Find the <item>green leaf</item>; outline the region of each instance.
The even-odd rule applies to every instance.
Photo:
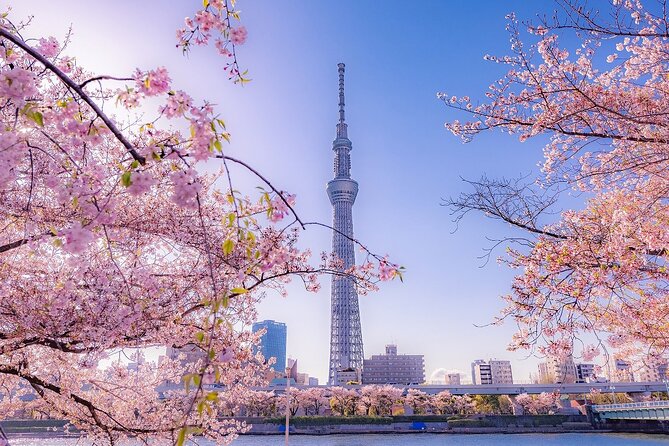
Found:
[[[234,247],[234,242],[230,239],[228,239],[223,243],[222,248],[225,255],[229,255],[233,251]]]
[[[239,287],[229,290],[234,294],[243,294],[248,293],[248,290],[244,288]]]
[[[138,168],[140,164],[139,165],[139,161],[135,160],[132,162],[130,167],[134,169]]]
[[[123,173],[121,177],[121,184],[126,187],[128,187],[132,184],[131,177],[132,173],[131,171],[127,171]]]
[[[222,145],[220,141],[221,140],[216,140],[214,143],[215,148],[220,152],[222,152]]]
[[[196,333],[195,337],[198,342],[203,342],[204,338],[204,333],[200,331],[201,332]]]
[[[31,119],[37,123],[40,127],[43,127],[44,125],[43,116],[41,112],[37,111],[31,113]]]
[[[211,392],[209,392],[206,396],[206,400],[209,401],[216,401],[218,397],[218,393],[213,391]]]
[[[176,445],[179,446],[183,446],[185,442],[187,432],[185,427],[183,428],[181,428],[178,434]]]

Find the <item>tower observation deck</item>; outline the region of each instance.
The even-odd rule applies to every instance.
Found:
[[[327,192],[333,208],[333,233],[332,246],[333,252],[342,262],[342,271],[355,265],[353,234],[352,208],[358,192],[358,183],[350,177],[351,164],[350,155],[352,144],[348,137],[345,119],[344,83],[345,64],[338,63],[339,83],[339,121],[336,127],[336,137],[333,142],[334,160],[334,177],[327,185]],[[363,365],[363,344],[358,299],[353,279],[343,276],[333,276],[331,287],[331,323],[329,383],[334,385],[337,371],[355,369],[360,372]]]

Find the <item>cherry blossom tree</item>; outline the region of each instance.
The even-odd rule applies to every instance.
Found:
[[[425,414],[430,406],[430,396],[424,392],[417,389],[408,389],[405,399],[405,404],[409,406],[412,410],[414,414]]]
[[[374,288],[377,280],[394,278],[395,265],[370,253],[360,268],[343,271],[339,261],[323,254],[321,264],[311,264],[310,251],[297,248],[299,233],[313,223],[302,221],[293,209],[294,197],[280,190],[245,161],[230,155],[224,145],[231,137],[221,116],[209,102],[198,103],[180,86],[173,86],[166,68],[140,69],[122,76],[88,73],[67,50],[67,40],[33,34],[33,30],[6,12],[0,16],[0,251],[0,387],[7,390],[0,401],[0,418],[28,409],[67,420],[100,442],[114,444],[128,436],[181,446],[192,433],[201,434],[221,445],[230,441],[246,426],[218,416],[235,411],[234,401],[245,398],[247,387],[263,384],[262,365],[251,349],[259,340],[250,330],[257,300],[267,291],[285,292],[284,285],[295,277],[309,290],[317,290],[320,274],[346,274],[355,278],[361,292]],[[196,46],[212,44],[221,56],[226,76],[238,84],[249,81],[237,62],[236,46],[244,43],[247,33],[232,0],[208,0],[177,32],[177,44],[185,53]],[[104,370],[98,363],[133,349],[164,346],[176,353],[158,363],[145,363],[132,370],[117,361]],[[239,165],[256,175],[263,189],[256,197],[235,190],[229,164]],[[200,168],[206,162],[215,173],[203,175]],[[28,392],[38,397],[29,403],[20,397]]]
[[[476,395],[472,397],[472,401],[475,407],[474,412],[481,414],[513,414],[512,406],[507,395]]]
[[[278,397],[277,406],[279,413],[285,414],[286,410],[286,406],[288,402],[290,416],[294,417],[302,406],[303,397],[302,399],[303,390],[295,387],[292,387],[287,390],[288,396],[284,393]]]
[[[669,204],[669,127],[666,120],[668,106],[666,66],[669,62],[669,18],[662,2],[642,2],[638,0],[613,0],[601,12],[578,0],[557,0],[561,10],[534,23],[520,23],[513,14],[508,15],[512,54],[506,57],[486,56],[488,60],[508,67],[508,74],[493,84],[480,104],[466,96],[439,95],[448,106],[472,117],[468,122],[450,121],[447,128],[467,141],[484,131],[498,129],[517,136],[522,141],[532,140],[544,145],[542,169],[537,181],[483,179],[470,182],[474,191],[448,201],[457,219],[472,211],[479,211],[526,233],[500,242],[510,242],[508,265],[519,270],[501,319],[512,319],[520,326],[511,348],[530,348],[538,343],[545,354],[570,354],[580,333],[593,332],[613,347],[664,353],[669,345],[669,329],[665,321],[669,310],[669,277],[667,272]],[[576,210],[559,210],[563,195],[574,191],[585,199],[584,208]],[[598,346],[584,346],[590,358],[598,353]]]
[[[338,386],[328,388],[328,393],[330,397],[330,407],[334,415],[343,416],[347,416],[354,415],[359,396],[356,390]]]
[[[392,415],[392,405],[402,401],[403,390],[391,385],[368,385],[362,387],[359,392],[358,407],[362,415],[376,415],[383,416]]]
[[[525,393],[518,395],[515,399],[516,403],[523,408],[524,413],[536,415],[544,415],[557,413],[558,405],[560,396],[559,392],[547,393],[549,392],[543,392],[538,395],[529,395]]]
[[[300,404],[304,409],[306,415],[312,415],[316,416],[321,413],[321,409],[328,404],[328,393],[326,389],[321,387],[308,387],[310,388],[303,389],[300,394]]]
[[[440,415],[451,414],[455,413],[453,395],[449,391],[445,390],[431,397],[431,405],[434,412]]]

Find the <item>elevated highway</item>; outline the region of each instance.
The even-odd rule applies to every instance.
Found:
[[[436,394],[442,391],[446,390],[455,395],[511,395],[548,393],[557,391],[561,394],[585,394],[595,390],[604,393],[617,393],[640,394],[652,392],[667,392],[667,387],[664,382],[618,382],[614,383],[586,383],[564,384],[543,384],[483,385],[461,385],[457,386],[439,385],[418,385],[412,386],[394,385],[405,390],[412,389],[417,389],[429,394]],[[272,390],[279,393],[284,392],[284,386],[263,387],[258,390]],[[361,385],[345,386],[351,389],[359,389]],[[310,386],[299,386],[291,385],[291,387],[307,388]],[[317,386],[325,389],[332,386]]]

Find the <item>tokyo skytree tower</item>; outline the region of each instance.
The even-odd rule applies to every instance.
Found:
[[[336,137],[333,142],[334,160],[334,179],[328,182],[327,191],[333,210],[333,233],[332,248],[335,255],[343,261],[343,270],[348,269],[355,264],[353,233],[352,208],[358,192],[358,183],[351,178],[350,171],[351,166],[350,155],[352,144],[348,138],[344,107],[344,80],[345,64],[338,63],[339,81],[339,121],[336,128]],[[334,384],[335,374],[339,371],[352,368],[361,371],[363,363],[363,344],[358,299],[353,280],[349,277],[333,276],[331,288],[331,330],[329,376],[329,383]]]

